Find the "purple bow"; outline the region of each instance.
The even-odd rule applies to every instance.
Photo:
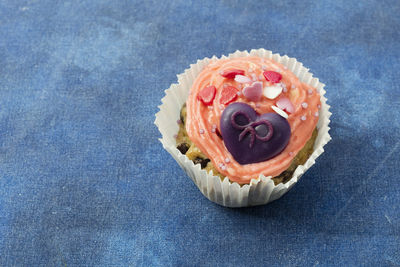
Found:
[[[234,128],[241,130],[244,130],[240,133],[239,138],[239,142],[244,138],[247,133],[250,133],[251,137],[250,143],[249,146],[251,149],[254,144],[255,138],[256,138],[261,141],[265,142],[272,138],[273,132],[273,128],[271,122],[265,119],[257,121],[257,122],[252,121],[248,114],[245,114],[247,113],[240,111],[236,111],[238,112],[233,113],[231,117],[231,123]],[[262,125],[263,123],[266,127],[267,125],[268,130],[267,135],[263,136],[258,135],[256,130],[255,129],[256,126]],[[240,125],[236,122],[236,118],[238,115],[242,115],[247,119],[248,123],[244,125]]]

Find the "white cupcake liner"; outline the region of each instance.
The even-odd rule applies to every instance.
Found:
[[[174,137],[177,134],[179,126],[176,122],[180,117],[180,110],[182,106],[186,101],[193,82],[204,67],[217,58],[216,56],[199,60],[183,73],[178,75],[178,84],[172,84],[170,88],[165,90],[166,96],[161,100],[163,104],[159,106],[159,111],[156,115],[155,124],[158,128],[162,136],[159,140],[165,148],[185,171],[193,181],[205,197],[214,202],[223,206],[230,207],[243,207],[267,204],[279,198],[293,187],[304,173],[307,170],[314,164],[316,159],[324,152],[323,146],[332,140],[328,132],[331,113],[329,111],[329,106],[326,102],[324,84],[319,82],[318,78],[313,78],[312,74],[299,62],[295,58],[291,58],[277,54],[272,54],[272,51],[262,49],[248,51],[239,51],[220,58],[235,58],[249,56],[257,56],[272,59],[282,64],[292,71],[301,81],[306,83],[317,89],[321,97],[321,107],[319,113],[319,120],[317,125],[318,133],[314,146],[314,151],[304,165],[299,165],[296,169],[291,179],[285,184],[281,183],[275,186],[270,176],[266,177],[262,175],[256,179],[252,179],[250,183],[242,186],[235,182],[231,182],[228,178],[221,180],[219,176],[214,176],[201,169],[199,164],[196,165],[184,155],[176,148],[176,141]]]

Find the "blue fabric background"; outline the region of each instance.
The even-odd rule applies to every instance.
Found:
[[[196,266],[270,266],[366,265],[400,266],[400,74],[400,5],[399,1],[239,1],[105,1],[2,0],[0,8],[0,266],[31,265]],[[281,199],[266,206],[242,209],[223,208],[210,202],[203,196],[157,140],[160,135],[153,123],[166,88],[176,81],[176,75],[200,58],[260,47],[297,58],[326,84],[328,103],[332,105],[331,132],[333,139],[326,147],[326,151],[293,189]]]

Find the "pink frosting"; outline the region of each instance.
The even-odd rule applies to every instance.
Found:
[[[318,114],[318,105],[320,105],[320,96],[315,89],[299,80],[291,71],[286,69],[283,65],[270,59],[255,57],[243,57],[241,58],[216,60],[204,68],[193,83],[187,102],[187,116],[186,129],[190,138],[194,143],[213,163],[216,169],[232,181],[242,184],[248,183],[254,178],[258,178],[260,174],[267,176],[277,176],[289,167],[293,159],[310,138],[319,118],[316,114]],[[226,69],[239,69],[245,71],[245,76],[263,83],[263,87],[277,85],[265,80],[262,74],[264,70],[279,71],[282,75],[281,85],[285,88],[279,96],[274,99],[268,99],[263,95],[258,102],[249,101],[241,93],[235,102],[243,102],[249,104],[260,114],[274,111],[271,107],[276,105],[281,98],[288,98],[294,107],[294,112],[290,113],[287,119],[291,128],[291,136],[287,147],[277,156],[264,162],[242,165],[235,161],[216,132],[215,127],[219,130],[219,125],[221,114],[226,106],[220,103],[221,93],[224,85],[231,85],[240,90],[250,84],[243,84],[231,79],[225,78],[219,74]],[[214,85],[217,90],[216,95],[211,108],[197,99],[197,95],[205,86]]]

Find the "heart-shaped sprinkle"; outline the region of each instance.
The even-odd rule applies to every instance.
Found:
[[[290,126],[287,120],[275,113],[267,113],[259,115],[250,105],[244,103],[236,102],[229,105],[221,115],[220,126],[221,132],[225,146],[236,161],[240,164],[246,164],[255,163],[267,160],[274,157],[283,151],[287,145],[289,141],[291,133]],[[221,162],[220,169],[225,164]],[[227,164],[229,162],[225,160]]]
[[[202,101],[205,105],[210,105],[213,101],[215,97],[216,91],[216,90],[215,86],[211,85],[204,88],[199,92],[197,96],[198,100]]]
[[[228,69],[226,70],[225,70],[220,73],[221,75],[222,76],[226,78],[231,79],[235,78],[236,75],[244,75],[245,71],[244,70],[234,69]]]
[[[278,85],[273,85],[275,86],[269,86],[265,87],[263,91],[263,95],[269,99],[274,99],[281,94],[283,89],[282,87]]]
[[[246,76],[240,75],[236,75],[234,80],[237,82],[242,83],[248,83],[252,82],[252,80]]]
[[[288,118],[288,114],[279,108],[275,106],[271,106],[272,109],[277,113],[286,119]]]
[[[228,87],[223,88],[222,93],[221,91],[220,103],[226,105],[234,101],[238,96],[237,92],[238,93],[239,92],[235,87],[231,86],[226,86]]]
[[[262,95],[262,86],[263,86],[262,82],[253,82],[252,85],[248,86],[246,86],[243,90],[243,94],[248,100],[256,102],[256,101],[260,100],[260,99]]]
[[[273,71],[264,71],[263,74],[266,80],[274,83],[278,83],[282,78],[282,75],[280,73]]]
[[[289,113],[293,113],[294,111],[294,107],[290,100],[286,97],[283,97],[279,99],[276,104],[278,108]]]

